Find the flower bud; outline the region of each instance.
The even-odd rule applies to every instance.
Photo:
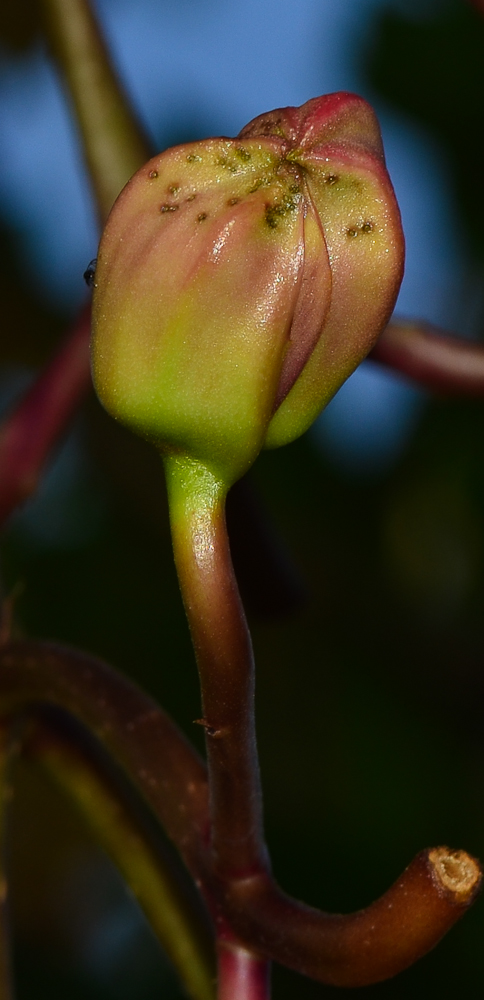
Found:
[[[300,435],[373,345],[392,309],[401,278],[403,247],[399,214],[385,167],[378,126],[369,105],[351,94],[337,94],[312,100],[301,108],[282,109],[254,119],[236,139],[220,138],[179,146],[154,158],[131,179],[113,207],[100,244],[94,287],[93,316],[93,373],[98,395],[108,411],[169,453],[179,453],[205,463],[229,485],[247,470],[264,444],[275,447]]]

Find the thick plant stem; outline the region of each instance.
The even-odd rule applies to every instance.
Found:
[[[195,752],[164,713],[132,684],[99,661],[71,650],[42,643],[12,642],[0,648],[0,717],[6,720],[43,705],[55,705],[74,715],[96,736],[142,794],[178,848],[215,914],[221,938],[226,939],[226,929],[250,951],[310,976],[321,982],[341,986],[364,986],[395,975],[429,951],[472,904],[480,888],[481,876],[479,865],[467,853],[443,847],[422,852],[383,896],[365,909],[346,915],[330,914],[308,907],[284,894],[268,874],[222,880],[213,877],[207,849],[209,818],[205,768]]]
[[[63,72],[71,95],[82,136],[85,156],[95,193],[101,220],[105,220],[117,196],[132,175],[150,156],[150,150],[111,63],[101,32],[87,0],[42,0],[47,32],[53,50]]]
[[[476,898],[481,885],[481,870],[477,861],[464,852],[440,847],[420,852],[385,894],[365,909],[346,915],[322,913],[287,897],[269,877],[261,876],[225,886],[226,917],[242,940],[255,940],[255,927],[259,938],[261,953],[317,980],[336,986],[359,987],[390,978],[430,951]]]
[[[3,719],[0,723],[0,1000],[13,1000],[14,995],[13,990],[11,960],[10,937],[8,918],[8,885],[6,869],[7,855],[7,815],[10,796],[9,776],[12,751],[12,727]]]
[[[218,981],[217,1000],[270,1000],[270,963],[249,951],[240,945],[222,938],[218,946]]]
[[[175,561],[196,654],[201,683],[203,718],[199,720],[205,729],[209,778],[211,837],[214,871],[219,878],[245,878],[267,869],[267,854],[263,839],[261,790],[256,744],[254,713],[254,666],[251,641],[233,570],[225,521],[225,486],[212,472],[198,462],[176,456],[165,460]]]

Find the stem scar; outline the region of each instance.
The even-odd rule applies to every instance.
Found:
[[[195,724],[203,726],[205,729],[206,735],[214,738],[218,738],[224,734],[224,729],[218,729],[210,724],[205,718],[201,718],[199,719],[193,720]]]

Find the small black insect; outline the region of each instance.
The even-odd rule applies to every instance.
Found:
[[[83,277],[88,287],[93,287],[96,269],[97,261],[97,257],[96,259],[91,260],[88,266],[84,272]]]

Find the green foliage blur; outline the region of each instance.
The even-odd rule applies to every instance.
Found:
[[[257,514],[250,517],[240,500],[230,512],[258,663],[257,713],[268,835],[276,875],[286,890],[323,909],[342,911],[363,907],[386,889],[419,849],[445,843],[484,858],[484,572],[484,405],[432,398],[401,459],[384,473],[352,474],[323,457],[310,436],[283,450],[262,455],[249,477]],[[155,452],[111,421],[91,396],[57,462],[66,483],[57,507],[49,507],[47,489],[23,516],[13,518],[4,539],[1,559],[6,591],[22,586],[16,605],[17,628],[22,634],[59,640],[100,655],[146,688],[200,747],[198,684],[172,560],[162,471]],[[175,1000],[181,994],[126,891],[59,795],[25,763],[19,770],[13,806],[11,852],[19,1000],[89,997],[93,1000]],[[365,57],[368,79],[393,110],[417,119],[438,141],[454,177],[455,196],[477,267],[482,267],[484,126],[484,19],[464,0],[441,1],[417,16],[413,2],[383,15]],[[484,907],[480,901],[432,954],[392,982],[359,991],[358,996],[394,1000],[479,998],[484,991]],[[66,321],[38,299],[22,273],[13,232],[0,232],[2,324],[0,359],[6,373],[19,364],[37,368],[50,353]],[[22,49],[38,32],[35,3],[4,4],[0,18],[1,40]],[[328,997],[336,992],[278,968],[274,973],[274,1000]]]

